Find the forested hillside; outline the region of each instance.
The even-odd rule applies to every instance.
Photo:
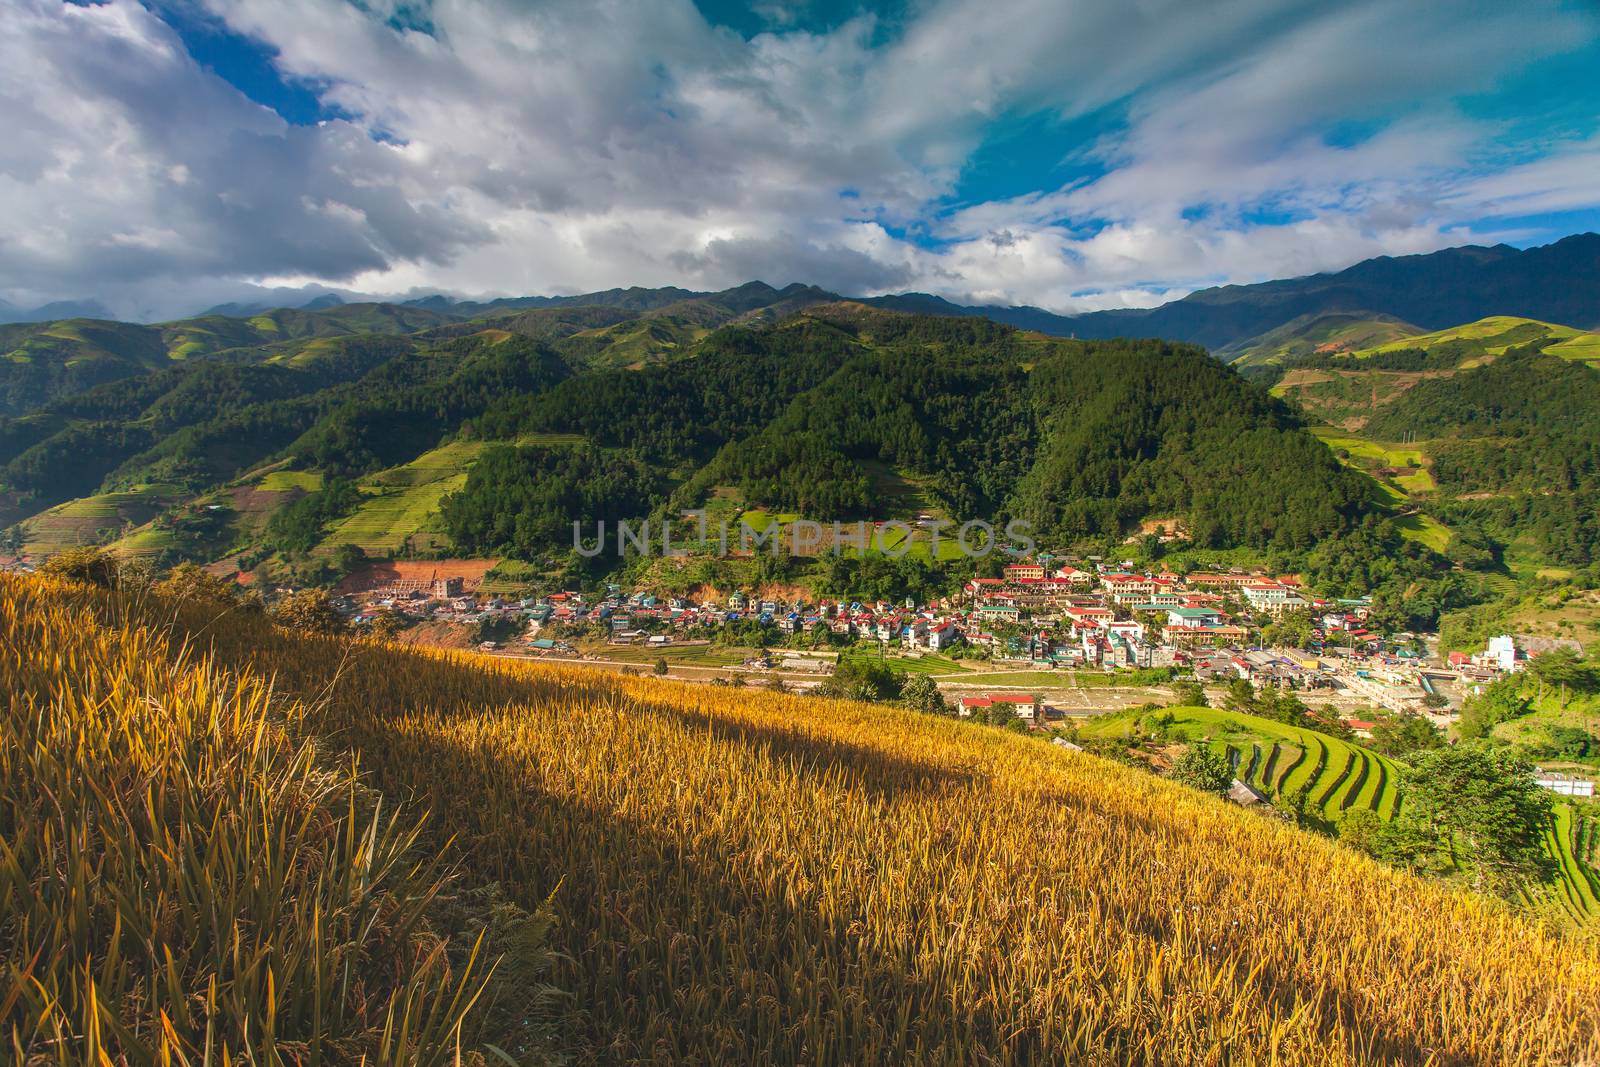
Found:
[[[428,323],[420,332],[327,334],[321,318],[403,324],[369,306],[258,317],[229,329],[299,331],[307,337],[174,360],[166,349],[177,328],[144,328],[153,369],[62,396],[0,422],[0,499],[13,543],[35,552],[84,541],[116,540],[121,549],[166,557],[331,560],[346,528],[374,552],[420,541],[462,552],[543,560],[567,553],[573,520],[642,518],[697,507],[796,513],[823,522],[929,512],[954,521],[1027,519],[1051,543],[1117,542],[1155,516],[1203,545],[1301,553],[1321,541],[1351,536],[1380,519],[1361,477],[1343,468],[1285,406],[1194,347],[1156,342],[1088,342],[1049,338],[971,317],[912,316],[822,299],[818,290],[748,286],[730,292],[653,303],[640,293],[614,294],[614,304],[502,309],[484,318],[440,323],[441,311],[411,308]],[[631,300],[651,304],[641,318],[616,305]]]

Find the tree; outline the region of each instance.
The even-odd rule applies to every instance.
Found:
[[[901,698],[904,678],[882,663],[870,660],[852,659],[841,659],[834,673],[815,690],[819,695],[843,699],[870,701],[892,701]]]
[[[1238,678],[1230,682],[1224,700],[1224,706],[1230,710],[1253,714],[1256,708],[1256,692],[1254,687],[1248,679]]]
[[[1371,809],[1359,808],[1347,812],[1339,821],[1336,828],[1338,839],[1348,846],[1372,858],[1405,866],[1414,866],[1417,859],[1428,851],[1427,836],[1416,821],[1406,818],[1398,818],[1386,821]]]
[[[158,594],[168,598],[187,602],[217,605],[232,605],[236,600],[235,594],[236,586],[231,580],[209,573],[203,568],[191,562],[184,562],[173,568],[166,578],[156,583],[152,588]]]
[[[1469,698],[1464,704],[1457,726],[1458,734],[1465,739],[1477,739],[1487,737],[1496,725],[1522,715],[1528,710],[1528,701],[1521,693],[1519,680],[1513,676],[1506,676],[1493,683],[1482,694]]]
[[[327,591],[319,589],[307,589],[288,595],[272,609],[272,619],[281,626],[304,633],[337,633],[345,630],[344,620],[333,607],[331,599]]]
[[[1510,897],[1526,881],[1547,879],[1553,866],[1542,845],[1551,810],[1550,795],[1534,783],[1532,767],[1507,752],[1474,744],[1431,750],[1418,757],[1405,777],[1406,803],[1404,810],[1426,833],[1424,841],[1447,866],[1465,872],[1477,889]]]
[[[1564,707],[1567,702],[1569,689],[1582,693],[1592,691],[1600,678],[1600,674],[1595,665],[1588,663],[1573,650],[1566,648],[1556,648],[1533,657],[1529,662],[1528,673],[1538,681],[1542,690],[1546,685],[1560,689],[1560,702]]]
[[[919,674],[908,677],[902,689],[901,700],[908,708],[934,714],[947,714],[949,710],[948,704],[933,679],[927,675]]]
[[[83,546],[62,551],[46,559],[40,568],[40,573],[46,576],[84,582],[110,588],[117,582],[118,564],[116,558],[106,549],[93,546]]]
[[[1199,790],[1219,796],[1226,796],[1234,781],[1232,770],[1225,756],[1211,750],[1209,746],[1197,743],[1187,746],[1184,751],[1174,762],[1168,773],[1170,779]]]
[[[664,657],[659,657],[655,662],[653,669],[653,673],[658,676],[666,676],[669,672],[669,665]]]
[[[344,543],[337,546],[334,555],[334,567],[342,575],[347,575],[354,571],[369,559],[367,554],[361,546],[351,543]]]
[[[1174,698],[1174,706],[1199,707],[1208,707],[1208,702],[1203,686],[1197,681],[1181,681],[1175,683],[1171,686]]]
[[[1310,643],[1313,626],[1310,614],[1306,612],[1295,612],[1286,614],[1265,627],[1263,634],[1263,641],[1268,644],[1292,647],[1303,647]]]
[[[1309,709],[1294,693],[1275,687],[1265,687],[1256,697],[1254,710],[1256,714],[1280,722],[1297,726],[1308,726]]]
[[[1415,752],[1443,747],[1444,735],[1425,717],[1412,713],[1380,717],[1372,726],[1370,747],[1382,754],[1397,758],[1404,758]]]
[[[369,635],[378,640],[390,640],[406,627],[406,619],[398,612],[390,610],[384,610],[374,615],[369,626]]]

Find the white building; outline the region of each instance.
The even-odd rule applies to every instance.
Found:
[[[1589,798],[1595,796],[1595,784],[1593,780],[1560,773],[1540,771],[1536,773],[1535,782],[1540,787],[1562,796]]]
[[[1517,670],[1517,652],[1515,640],[1511,635],[1500,635],[1489,640],[1486,656],[1499,670],[1508,672]]]

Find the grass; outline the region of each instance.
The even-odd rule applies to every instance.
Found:
[[[1415,513],[1398,517],[1395,521],[1403,537],[1420,543],[1437,552],[1442,552],[1447,548],[1452,536],[1449,528],[1430,516],[1420,513]]]
[[[1347,465],[1372,477],[1374,499],[1383,506],[1394,507],[1407,504],[1414,495],[1435,492],[1437,485],[1428,466],[1429,458],[1425,446],[1396,444],[1368,440],[1328,426],[1322,426],[1311,429]],[[1402,522],[1402,533],[1439,551],[1451,535],[1446,527],[1424,516],[1417,516],[1412,523]],[[1397,470],[1402,473],[1379,476],[1377,471]]]
[[[1032,686],[1055,689],[1117,686],[1118,682],[1117,676],[1094,672],[1081,672],[1066,670],[1024,670],[975,673],[961,679],[961,684],[1007,686]]]
[[[381,881],[346,878],[353,855],[394,855],[388,822],[342,816],[356,757],[362,786],[429,810],[439,845],[425,853],[460,866],[463,893],[493,882],[512,904],[553,908],[559,985],[572,994],[560,1031],[575,1062],[726,1063],[970,1063],[1127,1063],[1325,1063],[1588,1062],[1600,1051],[1600,950],[1458,891],[1377,866],[1324,839],[1116,764],[986,727],[882,707],[286,634],[255,615],[122,603],[85,591],[50,592],[68,607],[15,606],[34,584],[0,575],[0,625],[27,629],[0,647],[13,710],[0,790],[17,812],[55,811],[46,795],[71,800],[71,815],[103,807],[106,834],[56,835],[57,818],[11,818],[33,850],[0,869],[40,887],[70,886],[18,941],[15,906],[0,912],[0,946],[64,1005],[25,999],[26,1022],[53,1012],[55,1030],[25,1029],[26,1050],[72,1061],[92,1028],[113,1062],[146,1060],[132,1044],[142,1034],[173,1042],[193,1064],[210,1024],[220,1046],[310,1063],[306,1042],[333,1037],[326,991],[355,968],[369,993],[339,1055],[348,1063],[402,985],[407,1003],[437,1003],[438,973],[416,974],[437,939],[397,956],[423,877],[396,884],[380,924],[360,908]],[[307,795],[292,774],[250,784],[261,736],[290,753],[326,753],[329,793]],[[411,1058],[368,1054],[368,1063],[448,1063],[451,1044],[430,1024]],[[316,752],[274,725],[280,711]],[[122,868],[123,856],[149,863],[159,875]],[[516,967],[519,941],[509,940],[500,966]],[[313,940],[316,921],[348,923]],[[466,1014],[464,1045],[484,1034]],[[156,965],[171,948],[176,979]],[[377,863],[398,879],[411,866]]]
[[[759,650],[710,645],[667,645],[663,646],[633,645],[619,646],[600,643],[585,646],[584,651],[590,655],[603,659],[631,663],[652,664],[662,658],[670,665],[714,668],[742,665],[746,660],[759,655]]]
[[[1335,451],[1347,451],[1354,457],[1373,460],[1377,466],[1404,467],[1413,462],[1421,464],[1427,460],[1426,452],[1420,446],[1388,444],[1372,441],[1345,433],[1335,428],[1319,426],[1312,428],[1312,433]]]
[[[902,673],[939,675],[964,673],[969,669],[952,658],[930,653],[919,656],[884,655],[881,659],[876,652],[863,649],[852,649],[841,654],[841,661],[881,662],[891,669]]]
[[[307,492],[319,491],[323,485],[323,476],[320,472],[304,471],[280,470],[269,473],[257,483],[256,488],[266,492],[286,492],[296,490]]]

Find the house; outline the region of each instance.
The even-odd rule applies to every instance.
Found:
[[[1141,575],[1125,573],[1114,573],[1101,576],[1101,584],[1113,597],[1118,604],[1125,604],[1146,601],[1150,595],[1157,591],[1157,583],[1152,579]]]
[[[1502,671],[1509,672],[1518,670],[1518,652],[1515,640],[1511,635],[1501,635],[1490,639],[1484,658],[1488,662],[1484,665],[1492,666]]]
[[[1575,797],[1595,797],[1595,781],[1571,775],[1538,770],[1535,777],[1535,784],[1559,795]]]
[[[1202,573],[1191,573],[1185,580],[1190,587],[1206,589],[1231,589],[1251,580],[1249,576],[1236,574]]]
[[[1252,581],[1239,586],[1240,590],[1246,600],[1254,610],[1271,612],[1276,607],[1292,596],[1297,596],[1290,589],[1276,582],[1270,581]]]
[[[929,649],[936,652],[952,647],[962,641],[962,634],[953,621],[947,621],[929,626],[927,633],[927,644]]]
[[[1045,578],[1045,570],[1043,566],[1035,563],[1015,563],[1004,566],[1003,571],[1004,579],[1008,582],[1039,580]]]
[[[976,614],[979,620],[986,623],[992,623],[997,621],[1014,623],[1020,620],[1020,611],[1016,606],[995,604],[996,605],[984,605],[977,608]]]
[[[1224,620],[1221,612],[1212,608],[1196,607],[1174,607],[1167,610],[1167,627],[1192,628],[1208,628],[1220,626]]]
[[[1250,806],[1267,802],[1267,796],[1236,777],[1232,782],[1227,794],[1228,798],[1243,806]]]
[[[1040,713],[1040,704],[1034,696],[1025,694],[991,694],[986,696],[971,696],[963,697],[958,700],[958,713],[961,718],[970,718],[976,710],[985,710],[998,706],[1003,707],[1009,705],[1018,717],[1031,724],[1037,721]]]

